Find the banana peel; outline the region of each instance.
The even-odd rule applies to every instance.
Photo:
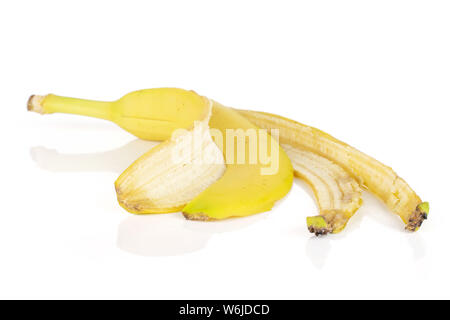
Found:
[[[129,211],[136,213],[147,212],[164,212],[182,209],[186,218],[198,220],[214,220],[234,216],[241,216],[269,210],[275,202],[287,193],[292,183],[292,167],[283,150],[279,149],[282,156],[279,168],[288,168],[274,184],[269,184],[269,200],[260,202],[266,198],[248,197],[249,189],[253,192],[266,191],[262,186],[271,181],[257,178],[228,173],[229,165],[222,174],[218,165],[207,184],[189,194],[172,207],[154,203],[146,208],[142,204],[148,196],[144,191],[147,184],[151,185],[151,180],[136,178],[143,163],[150,161],[156,166],[158,162],[154,158],[181,144],[175,140],[170,141],[172,133],[179,128],[191,130],[194,122],[206,119],[209,111],[205,107],[207,98],[197,95],[195,92],[172,88],[163,88],[135,91],[114,102],[104,102],[62,97],[53,95],[31,97],[28,103],[28,109],[42,114],[61,112],[90,116],[112,121],[137,137],[148,140],[167,140],[162,147],[152,150],[134,163],[118,180],[116,187],[124,182],[126,176],[135,176],[136,183],[140,200],[133,202],[127,193],[118,188],[119,202]],[[390,168],[346,144],[319,130],[280,116],[260,112],[229,109],[213,101],[212,115],[209,122],[212,128],[216,127],[221,132],[226,131],[228,125],[234,128],[239,124],[241,129],[255,127],[271,130],[278,130],[280,141],[292,162],[296,176],[308,182],[314,190],[320,211],[318,216],[306,218],[309,230],[317,235],[340,232],[362,203],[361,196],[361,187],[365,187],[380,198],[385,204],[405,222],[407,230],[417,231],[429,213],[429,204],[422,201],[410,187]],[[233,190],[232,185],[239,186],[242,182],[244,176],[249,183],[250,188],[244,187]],[[222,152],[225,160],[226,148],[216,145]],[[184,206],[180,203],[190,197],[191,202]],[[202,169],[192,167],[188,167],[182,172]],[[206,139],[204,143],[210,146],[210,140]],[[229,120],[223,122],[223,116]],[[221,116],[214,117],[215,112]],[[240,174],[247,173],[241,169]],[[176,181],[173,175],[168,176]]]
[[[270,210],[276,201],[284,197],[290,191],[293,181],[293,168],[287,155],[274,139],[264,130],[260,130],[237,112],[230,108],[225,107],[214,101],[210,127],[219,130],[226,143],[221,144],[226,161],[226,170],[223,176],[187,204],[182,211],[185,217],[192,220],[218,220],[233,217],[245,216]],[[254,164],[251,160],[252,155],[259,155],[263,144],[271,145],[271,161],[266,165],[259,158]],[[236,137],[226,136],[230,131],[243,133],[235,139],[241,139],[241,143],[245,150],[246,157],[240,162],[238,158],[243,150],[238,150],[238,143],[228,143]],[[256,148],[252,150],[251,133],[255,139],[253,144]],[[264,170],[275,169],[270,173],[264,174]]]
[[[256,125],[265,129],[278,129],[281,143],[291,145],[317,154],[330,160],[343,168],[353,176],[357,181],[380,199],[389,209],[400,217],[405,224],[405,229],[409,231],[417,231],[429,214],[429,204],[422,201],[412,188],[389,167],[343,142],[320,130],[274,114],[253,111],[241,110],[239,112]],[[314,222],[310,220],[311,226],[314,226]]]
[[[314,153],[294,147],[288,144],[281,144],[288,155],[293,165],[295,175],[308,183],[314,192],[319,208],[319,216],[309,217],[307,219],[308,230],[317,235],[324,235],[328,233],[338,233],[344,229],[348,221],[352,217],[362,204],[362,189],[356,180],[345,170],[331,161]]]
[[[211,112],[211,103],[207,107],[209,112],[202,121],[195,121],[195,126],[190,130],[180,130],[169,139],[156,146],[140,157],[123,172],[115,182],[115,187],[119,204],[129,212],[136,214],[153,213],[164,213],[180,211],[189,202],[223,175],[226,169],[222,154],[211,138],[208,124]]]
[[[293,170],[288,157],[273,138],[264,130],[257,132],[258,128],[232,109],[223,106],[191,91],[173,88],[142,90],[133,92],[114,102],[103,102],[69,98],[53,95],[30,97],[28,110],[44,114],[59,112],[91,116],[112,121],[139,138],[150,140],[167,140],[135,161],[115,182],[119,204],[131,213],[162,213],[182,210],[186,218],[196,220],[216,220],[253,214],[270,210],[275,202],[286,195],[293,183]],[[248,155],[239,161],[238,143],[230,145],[223,143],[212,148],[212,137],[208,129],[208,125],[223,137],[231,130],[245,133],[237,138],[240,142]],[[259,149],[263,142],[268,143],[274,155],[267,164],[261,161],[251,162],[252,155],[260,155]],[[185,161],[181,158],[173,159],[172,154],[183,145],[191,146],[193,156]],[[197,156],[200,157],[206,153],[222,162],[205,165],[195,161]],[[251,137],[246,135],[247,130],[256,131],[256,150],[249,150],[252,141]],[[200,125],[201,139],[192,139],[196,134],[195,122]],[[180,129],[188,130],[183,135],[174,134]],[[223,155],[223,159],[217,156],[218,149]],[[275,164],[276,170],[268,172]],[[227,158],[226,167],[222,161]]]

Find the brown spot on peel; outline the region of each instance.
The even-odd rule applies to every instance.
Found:
[[[320,216],[308,217],[307,218],[307,223],[308,229],[310,232],[315,234],[316,236],[325,235],[332,232],[333,230],[326,221],[324,217],[319,215]]]
[[[411,215],[405,228],[407,230],[413,232],[417,231],[421,226],[424,220],[428,219],[429,210],[429,206],[428,202],[423,202],[416,207],[416,209]]]
[[[188,220],[197,221],[212,221],[217,220],[212,218],[203,213],[197,213],[193,214],[184,212],[182,212],[183,216]]]

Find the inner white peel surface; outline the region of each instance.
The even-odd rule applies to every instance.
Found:
[[[179,210],[183,206],[190,201],[223,175],[226,168],[222,152],[214,142],[209,132],[208,124],[211,113],[211,105],[209,115],[202,121],[196,121],[192,130],[179,130],[173,134],[171,139],[162,143],[137,160],[118,180],[116,186],[119,202],[132,211],[161,212],[167,212]]]
[[[344,169],[325,158],[311,152],[294,147],[288,144],[282,144],[283,148],[288,155],[292,163],[296,175],[305,180],[311,185],[315,193],[320,211],[324,212],[329,211],[336,211],[351,212],[359,207],[361,199],[361,189],[359,185]]]

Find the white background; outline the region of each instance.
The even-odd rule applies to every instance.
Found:
[[[450,298],[449,213],[449,183],[450,25],[450,1],[395,1],[3,1],[0,5],[1,168],[0,251],[0,298],[415,298]],[[431,206],[430,218],[416,234],[405,233],[403,223],[372,196],[364,194],[365,204],[341,234],[317,239],[307,231],[304,218],[318,212],[311,192],[303,182],[296,181],[293,190],[272,211],[247,218],[215,223],[187,222],[180,214],[133,216],[121,209],[116,201],[113,182],[128,164],[153,144],[143,142],[105,121],[67,115],[42,116],[26,112],[26,102],[30,94],[54,94],[111,101],[132,90],[166,86],[192,89],[229,106],[274,112],[320,128],[393,167]]]

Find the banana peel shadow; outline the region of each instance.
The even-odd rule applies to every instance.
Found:
[[[173,256],[191,253],[200,250],[205,247],[214,234],[236,231],[251,225],[265,218],[265,215],[258,215],[241,218],[210,222],[188,221],[179,213],[170,214],[130,215],[118,225],[117,245],[119,249],[134,254],[144,256]],[[136,139],[116,149],[95,153],[68,154],[60,153],[56,150],[40,146],[30,148],[30,155],[32,159],[41,169],[53,172],[109,172],[118,174],[128,167],[134,160],[159,143]]]

